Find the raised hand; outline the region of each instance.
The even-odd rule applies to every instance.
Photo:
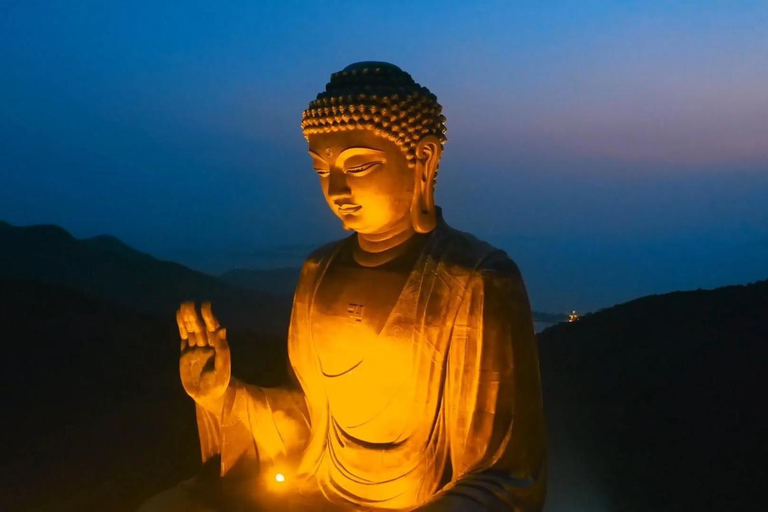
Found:
[[[198,314],[194,302],[184,302],[180,307],[176,314],[181,341],[180,374],[184,389],[196,402],[206,409],[217,414],[220,412],[223,399],[231,378],[231,359],[229,347],[226,338],[226,329],[222,328],[212,312],[210,302],[203,303],[201,309],[202,321]]]

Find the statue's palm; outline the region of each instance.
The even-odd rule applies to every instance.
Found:
[[[181,338],[180,374],[184,389],[194,400],[204,406],[217,402],[226,392],[231,376],[231,359],[229,347],[226,338],[226,329],[222,328],[212,312],[210,303],[204,303],[201,308],[202,320],[197,312],[194,302],[184,302],[177,312],[177,322]]]

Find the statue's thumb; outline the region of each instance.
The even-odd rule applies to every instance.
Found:
[[[226,336],[226,328],[221,328],[215,332],[212,337],[213,339],[214,348],[219,349],[229,349],[228,344]]]

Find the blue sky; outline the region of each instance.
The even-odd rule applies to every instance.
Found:
[[[438,95],[448,119],[448,139],[438,185],[438,199],[449,222],[505,249],[521,266],[537,310],[595,309],[650,293],[747,282],[768,277],[768,27],[768,2],[169,2],[38,2],[6,1],[0,11],[0,218],[15,224],[57,223],[81,237],[108,232],[149,253],[213,272],[233,267],[292,263],[313,246],[345,234],[324,204],[299,128],[301,110],[324,86],[331,73],[361,59],[395,62]]]

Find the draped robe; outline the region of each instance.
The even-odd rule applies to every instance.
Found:
[[[292,481],[302,481],[305,489],[318,489],[328,502],[342,509],[537,511],[543,508],[546,474],[546,445],[537,350],[527,295],[518,268],[503,252],[449,227],[441,219],[436,229],[428,234],[394,306],[379,329],[366,328],[355,316],[365,314],[354,305],[334,323],[316,302],[321,285],[347,239],[320,248],[305,261],[294,299],[288,342],[290,364],[297,381],[295,388],[264,388],[233,381],[220,418],[198,407],[198,426],[204,460],[220,453],[222,475],[244,460],[257,464],[266,479],[279,470]]]

